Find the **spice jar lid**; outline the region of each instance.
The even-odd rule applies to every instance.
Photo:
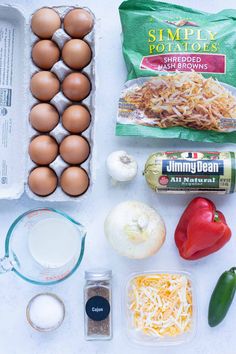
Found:
[[[85,271],[85,279],[88,280],[108,280],[112,278],[112,272],[111,270],[103,269],[90,269],[92,270]]]

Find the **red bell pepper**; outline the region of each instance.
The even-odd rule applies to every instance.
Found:
[[[213,202],[207,199],[199,197],[192,200],[185,210],[179,222],[175,231],[175,242],[178,248],[180,256],[189,260],[195,260],[206,256],[217,251],[225,245],[229,240],[231,236],[231,231],[226,222],[224,215],[219,211],[217,211]]]

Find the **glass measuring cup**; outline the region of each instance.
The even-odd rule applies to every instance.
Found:
[[[82,260],[84,253],[85,241],[86,233],[84,227],[78,222],[73,219],[63,212],[50,208],[42,208],[28,211],[19,216],[13,223],[8,230],[5,242],[5,256],[0,259],[0,274],[12,271],[25,280],[31,283],[41,285],[50,285],[58,283],[67,278],[78,268]],[[41,222],[47,221],[55,223],[57,221],[60,223],[68,223],[76,239],[73,255],[64,262],[55,266],[45,265],[38,261],[31,251],[29,245],[29,241],[32,234],[32,230]]]

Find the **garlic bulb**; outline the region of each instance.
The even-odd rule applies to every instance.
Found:
[[[110,154],[107,159],[107,167],[108,173],[112,178],[115,181],[122,182],[126,182],[131,180],[136,176],[138,168],[137,163],[132,156],[128,155],[125,151],[115,151]]]
[[[110,211],[105,221],[104,227],[106,236],[111,245],[119,254],[129,258],[140,259],[148,257],[156,253],[164,243],[166,234],[164,222],[159,214],[152,208],[142,202],[134,201],[127,201],[119,204]]]

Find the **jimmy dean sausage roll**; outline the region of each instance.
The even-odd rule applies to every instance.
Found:
[[[148,185],[157,192],[176,194],[189,193],[208,193],[225,194],[235,192],[235,152],[210,152],[206,151],[202,152],[186,152],[176,151],[174,152],[156,152],[149,157],[146,163],[144,173]]]

